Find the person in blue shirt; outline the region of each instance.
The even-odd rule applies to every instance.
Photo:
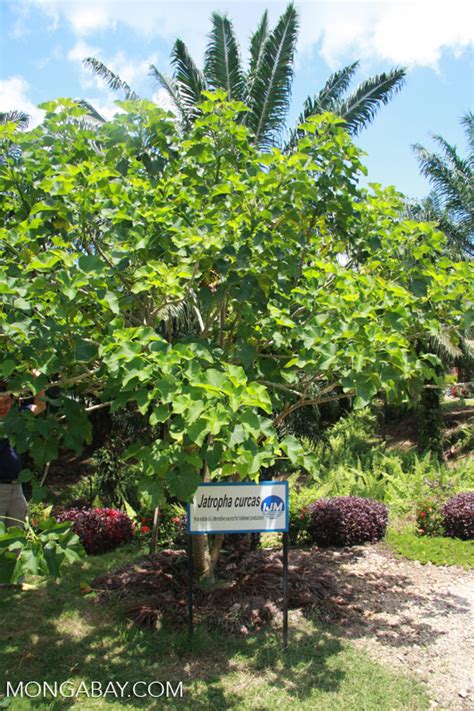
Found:
[[[21,485],[16,481],[22,468],[21,459],[15,449],[10,443],[8,439],[2,438],[0,442],[0,522],[5,523],[7,527],[14,526],[23,527],[26,517],[27,505]],[[0,380],[0,419],[5,418],[9,413],[13,405],[13,397],[8,391],[8,386],[5,380]],[[36,415],[42,413],[46,408],[46,403],[44,399],[44,389],[36,394],[34,401],[28,408]],[[33,374],[36,378],[40,374],[34,370]]]

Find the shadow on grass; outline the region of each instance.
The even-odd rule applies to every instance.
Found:
[[[289,649],[283,653],[280,633],[271,631],[243,639],[198,627],[190,644],[183,617],[183,629],[172,629],[165,625],[158,631],[139,630],[124,623],[119,602],[103,605],[96,604],[91,596],[81,595],[80,582],[86,578],[90,580],[105,568],[112,569],[125,562],[124,555],[92,560],[85,565],[89,568],[85,576],[79,565],[71,568],[62,581],[48,583],[38,589],[19,592],[8,590],[0,591],[0,644],[2,651],[0,666],[1,693],[5,692],[6,679],[13,685],[31,680],[51,683],[71,680],[76,688],[81,680],[90,688],[92,681],[128,683],[127,692],[136,681],[169,681],[173,688],[183,681],[183,698],[157,699],[125,698],[118,700],[110,694],[96,708],[104,708],[108,702],[119,701],[121,706],[187,708],[198,710],[238,708],[248,707],[248,694],[253,688],[258,697],[258,685],[268,678],[265,694],[276,688],[295,700],[309,698],[317,688],[323,693],[337,692],[344,680],[343,663],[331,665],[331,660],[342,651],[342,643],[325,627],[306,623],[291,634]],[[39,698],[13,702],[9,708],[20,711],[24,708],[49,709],[67,708],[75,703],[75,698],[56,700]]]
[[[283,653],[280,632],[271,630],[243,639],[198,626],[191,644],[187,638],[185,612],[182,627],[172,628],[169,623],[157,631],[138,629],[124,622],[122,602],[109,600],[107,604],[97,604],[93,595],[81,595],[81,582],[88,583],[100,573],[114,570],[138,556],[136,549],[125,549],[73,566],[59,582],[49,582],[38,589],[19,592],[8,590],[0,591],[0,691],[5,692],[5,679],[14,684],[34,680],[52,683],[71,680],[75,687],[82,681],[90,688],[92,681],[128,683],[126,695],[135,681],[171,683],[172,688],[183,682],[183,698],[155,699],[134,697],[117,699],[112,695],[95,700],[94,707],[180,708],[196,710],[240,708],[273,709],[275,693],[279,703],[308,708],[315,698],[329,701],[326,708],[335,708],[333,696],[342,699],[348,688],[363,693],[364,682],[354,681],[365,662],[358,659],[351,669],[343,640],[377,636],[385,645],[430,644],[440,635],[433,621],[449,611],[468,615],[467,601],[449,594],[430,595],[428,590],[420,590],[409,577],[384,570],[383,554],[378,570],[359,569],[353,564],[366,554],[366,548],[337,550],[290,551],[290,570],[293,556],[308,555],[334,582],[338,596],[331,601],[333,618],[343,624],[338,628],[300,617],[296,625],[290,624],[289,649]],[[22,711],[29,708],[54,710],[73,706],[75,699],[48,700],[40,698],[13,702],[11,711]],[[423,609],[422,621],[405,618],[402,626],[385,615],[399,616],[414,606]],[[392,701],[383,697],[381,708],[394,708]],[[366,664],[367,678],[377,671]]]

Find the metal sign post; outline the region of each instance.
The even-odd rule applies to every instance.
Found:
[[[288,534],[286,531],[283,535],[283,647],[286,651],[288,644]]]
[[[190,534],[187,535],[188,561],[188,634],[190,641],[193,635],[193,555],[192,538]]]
[[[198,486],[195,496],[187,508],[188,550],[188,633],[191,640],[193,633],[193,568],[192,535],[246,533],[283,532],[283,648],[286,649],[288,644],[288,543],[289,509],[288,482],[265,481],[257,484],[245,482],[217,483],[204,483]]]

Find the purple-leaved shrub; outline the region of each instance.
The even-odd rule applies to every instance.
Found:
[[[468,540],[474,539],[474,492],[467,492],[458,494],[450,499],[443,507],[442,511],[444,518],[445,535],[451,537]]]
[[[60,521],[71,521],[73,530],[78,536],[84,548],[88,554],[99,554],[112,550],[126,542],[130,541],[133,537],[134,529],[132,521],[124,512],[111,508],[80,509],[72,508],[63,511],[55,517]]]
[[[353,496],[343,496],[331,498],[322,498],[304,508],[309,515],[308,534],[311,541],[321,546],[349,546],[369,542],[375,543],[385,535],[388,518],[388,511],[385,505],[372,499]]]

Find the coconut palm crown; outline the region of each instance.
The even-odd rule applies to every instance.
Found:
[[[190,126],[199,114],[199,104],[203,99],[203,90],[224,89],[229,98],[244,102],[248,109],[238,118],[249,128],[256,144],[263,148],[279,145],[291,150],[303,131],[300,127],[290,131],[288,141],[283,141],[284,131],[291,95],[294,61],[299,24],[295,6],[290,3],[273,28],[269,27],[267,10],[250,39],[250,56],[247,68],[242,65],[241,54],[232,23],[227,16],[214,12],[211,19],[212,24],[202,70],[196,65],[183,41],[177,38],[171,53],[172,77],[165,76],[152,64],[148,71],[156,86],[164,88],[172,101],[184,130]],[[398,67],[363,81],[352,93],[347,92],[358,66],[357,61],[331,75],[319,93],[306,99],[297,125],[316,115],[330,110],[345,119],[349,132],[354,135],[370,123],[381,105],[386,104],[401,87],[405,76],[405,69]],[[123,91],[127,99],[137,97],[130,86],[98,60],[88,56],[84,61],[85,65],[104,79],[110,88]]]
[[[474,115],[470,111],[462,117],[461,121],[465,129],[468,146],[468,154],[465,159],[460,156],[456,147],[450,144],[440,135],[432,136],[442,152],[431,152],[418,143],[413,146],[422,174],[427,177],[432,187],[432,191],[427,200],[433,219],[437,220],[450,241],[451,246],[472,257],[474,256],[474,178],[473,174],[474,162]]]

